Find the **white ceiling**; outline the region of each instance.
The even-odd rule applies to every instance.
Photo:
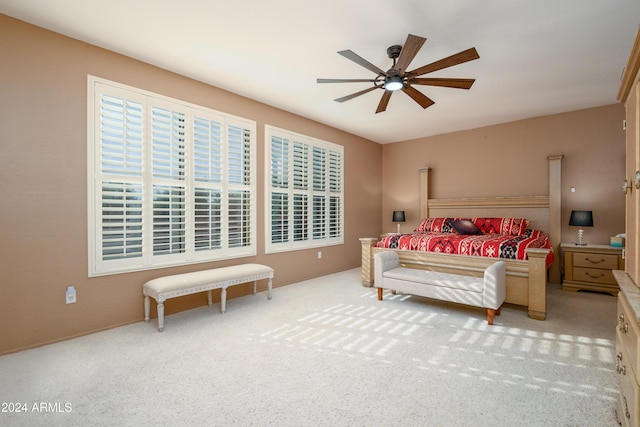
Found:
[[[616,93],[640,22],[640,0],[452,0],[399,0],[394,2],[375,0],[228,0],[0,0],[0,13],[76,38],[381,143],[395,142],[543,115],[617,103]],[[385,51],[392,44],[403,44],[409,32],[428,39],[408,69],[413,69],[475,46],[481,58],[424,76],[471,78],[477,79],[471,90],[416,86],[436,103],[425,110],[403,93],[394,93],[385,113],[374,114],[383,91],[377,90],[340,104],[332,100],[365,89],[369,83],[316,84],[316,78],[374,78],[373,73],[335,53],[348,48],[386,71],[392,64]]]

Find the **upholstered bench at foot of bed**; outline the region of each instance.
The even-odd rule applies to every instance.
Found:
[[[272,298],[272,281],[274,273],[273,268],[260,264],[243,264],[219,268],[162,277],[148,281],[143,286],[145,322],[149,322],[150,308],[150,297],[155,299],[157,303],[158,321],[159,332],[164,330],[164,303],[167,299],[207,291],[208,295],[208,305],[212,306],[212,290],[221,288],[221,301],[220,310],[223,314],[226,309],[226,290],[228,286],[246,283],[253,281],[253,294],[257,292],[257,280],[268,279],[268,299]]]
[[[378,299],[382,301],[383,289],[447,301],[469,305],[487,309],[487,318],[489,326],[493,324],[494,315],[499,315],[501,307],[506,297],[506,265],[504,261],[497,261],[486,268],[482,277],[476,277],[401,267],[397,253],[393,251],[376,253],[374,258],[375,268],[375,277],[374,286],[378,288]]]

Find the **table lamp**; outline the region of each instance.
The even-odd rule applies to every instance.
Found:
[[[393,222],[397,222],[397,233],[400,234],[400,222],[405,222],[405,212],[403,211],[393,211]]]
[[[569,224],[571,226],[575,226],[579,227],[578,234],[578,241],[575,245],[583,246],[587,244],[583,242],[583,234],[584,232],[583,227],[593,227],[593,218],[592,211],[578,210],[572,210],[571,212]]]

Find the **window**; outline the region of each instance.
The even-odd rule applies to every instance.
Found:
[[[344,243],[343,222],[344,197],[343,192],[343,147],[338,145],[297,134],[266,125],[266,180],[266,253],[340,244]]]
[[[99,275],[256,255],[255,218],[255,122],[90,76],[88,82],[89,102],[88,129],[89,275]]]

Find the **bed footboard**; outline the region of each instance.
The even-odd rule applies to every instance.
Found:
[[[527,307],[529,317],[543,321],[546,317],[546,292],[547,276],[546,259],[549,249],[535,249],[531,248],[527,250],[528,261],[504,260],[507,265],[507,289],[506,302]],[[398,251],[401,264],[408,267],[481,277],[482,271],[496,259],[469,256],[410,251]],[[374,270],[373,257],[376,252],[392,250],[374,247],[379,239],[373,238],[361,238],[362,252],[362,260],[361,279],[363,287],[372,287],[374,282]]]

